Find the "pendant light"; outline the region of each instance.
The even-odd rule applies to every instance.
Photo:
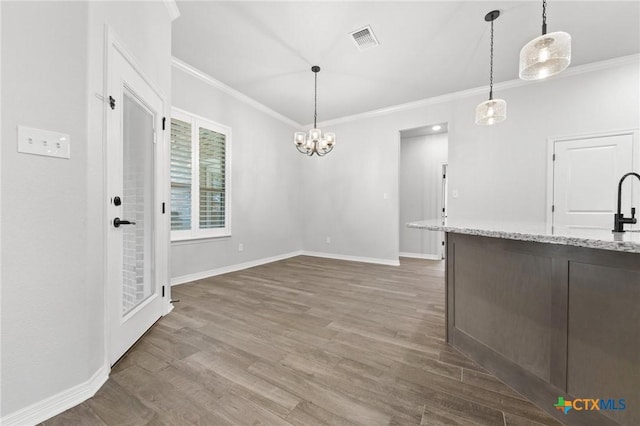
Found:
[[[488,13],[484,18],[486,22],[491,22],[490,63],[490,85],[489,100],[480,103],[476,108],[476,117],[475,122],[479,125],[492,125],[504,121],[506,118],[506,101],[499,99],[493,99],[493,62],[494,40],[494,28],[493,21],[499,17],[500,13],[497,9]]]
[[[543,0],[542,25],[542,35],[532,40],[521,49],[519,64],[519,77],[523,80],[539,80],[560,73],[569,66],[571,59],[571,36],[565,32],[555,32],[547,34],[546,15],[546,0]]]
[[[320,156],[324,156],[332,150],[336,142],[336,137],[334,133],[326,132],[323,137],[321,130],[317,128],[316,119],[317,121],[317,75],[320,70],[320,66],[314,66],[310,69],[315,75],[314,108],[314,123],[313,128],[309,130],[308,135],[304,132],[295,132],[294,137],[294,143],[299,152],[312,156],[314,153]]]

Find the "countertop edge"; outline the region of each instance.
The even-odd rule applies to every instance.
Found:
[[[467,228],[442,225],[418,223],[406,223],[408,228],[464,234],[533,242],[556,244],[623,252],[634,253],[640,253],[640,244],[629,241],[607,241],[594,239],[529,233],[514,232],[493,230],[477,228]]]

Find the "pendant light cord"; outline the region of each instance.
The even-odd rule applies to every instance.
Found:
[[[492,100],[493,98],[493,64],[494,42],[494,23],[492,19],[491,24],[491,28],[490,55],[490,90],[489,99]]]
[[[547,17],[546,12],[546,0],[543,0],[543,5],[542,18],[543,22],[542,27],[542,35],[545,35],[547,32],[547,26],[546,21]]]
[[[314,128],[317,128],[316,122],[317,118],[317,72],[318,71],[314,72],[315,76],[314,95]]]

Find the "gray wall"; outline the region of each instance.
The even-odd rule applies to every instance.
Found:
[[[398,206],[399,130],[420,127],[430,123],[449,122],[449,191],[458,190],[459,198],[449,198],[449,219],[544,222],[546,199],[546,152],[548,137],[640,127],[639,69],[637,59],[634,63],[577,74],[568,73],[549,80],[495,91],[495,95],[508,102],[508,120],[498,125],[483,127],[474,125],[475,106],[486,98],[486,94],[452,99],[418,108],[344,122],[318,124],[322,129],[336,132],[339,141],[332,153],[320,161],[308,161],[305,171],[308,178],[303,203],[309,225],[303,227],[303,248],[308,250],[392,260],[397,259],[399,251]],[[324,243],[326,235],[335,235],[331,246]],[[383,199],[383,193],[388,193],[389,199]]]
[[[87,31],[88,4],[84,3],[25,3],[3,2],[2,25],[2,239],[2,415],[7,414],[88,379],[87,362],[89,354],[87,319],[90,312],[86,290],[87,274],[84,266],[89,259],[85,238],[87,219],[86,197],[87,125],[86,99]],[[68,133],[71,139],[71,160],[66,160],[16,153],[18,124]]]
[[[399,222],[400,244],[399,249],[401,254],[421,255],[440,258],[442,251],[441,241],[442,237],[441,233],[431,232],[418,232],[405,226],[407,222],[423,220],[437,220],[441,219],[442,199],[442,164],[447,162],[447,134],[438,134],[413,137],[401,137],[400,152],[399,183]]]
[[[508,119],[497,126],[481,127],[473,125],[473,108],[482,98],[468,99],[456,103],[456,110],[463,112],[469,117],[464,120],[456,119],[450,131],[450,190],[458,190],[460,198],[450,199],[449,210],[451,218],[511,221],[544,222],[546,217],[547,138],[640,127],[640,83],[638,61],[634,64],[566,77],[562,77],[505,90],[495,94],[508,102]]]
[[[303,157],[294,147],[292,139],[296,129],[181,70],[173,68],[173,105],[177,107],[230,127],[232,131],[232,174],[231,237],[178,242],[171,243],[171,275],[174,279],[201,273],[229,266],[295,252],[301,249],[301,220],[300,199],[304,188],[305,178],[301,168]],[[238,246],[242,242],[245,251],[239,252]]]
[[[398,192],[399,130],[418,126],[399,123],[387,126],[385,118],[355,122],[340,126],[319,126],[325,131],[336,130],[337,144],[330,154],[320,159],[314,157],[304,158],[304,176],[305,188],[302,198],[305,223],[302,229],[304,250],[341,256],[363,257],[388,261],[398,261]],[[331,244],[326,243],[326,236],[331,237]]]
[[[103,104],[94,94],[103,92],[104,24],[109,24],[137,59],[144,72],[162,89],[170,105],[170,49],[171,27],[166,7],[160,2],[2,2],[2,134],[2,315],[1,416],[6,416],[87,383],[93,375],[106,366],[104,306],[105,302],[104,257],[105,205],[103,155]],[[16,153],[17,124],[69,133],[71,138],[71,160],[64,160]]]

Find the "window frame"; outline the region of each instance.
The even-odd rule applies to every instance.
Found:
[[[232,129],[229,127],[179,108],[172,107],[171,118],[192,124],[191,126],[191,228],[187,230],[170,230],[171,242],[187,241],[192,240],[231,237],[231,207],[232,203],[231,192],[231,165]],[[200,192],[199,131],[201,127],[225,135],[225,208],[225,228],[200,229]],[[171,168],[169,168],[169,184],[172,185]],[[171,147],[169,147],[169,153],[171,158]],[[173,211],[170,205],[169,214]],[[169,128],[173,125],[170,121]]]

